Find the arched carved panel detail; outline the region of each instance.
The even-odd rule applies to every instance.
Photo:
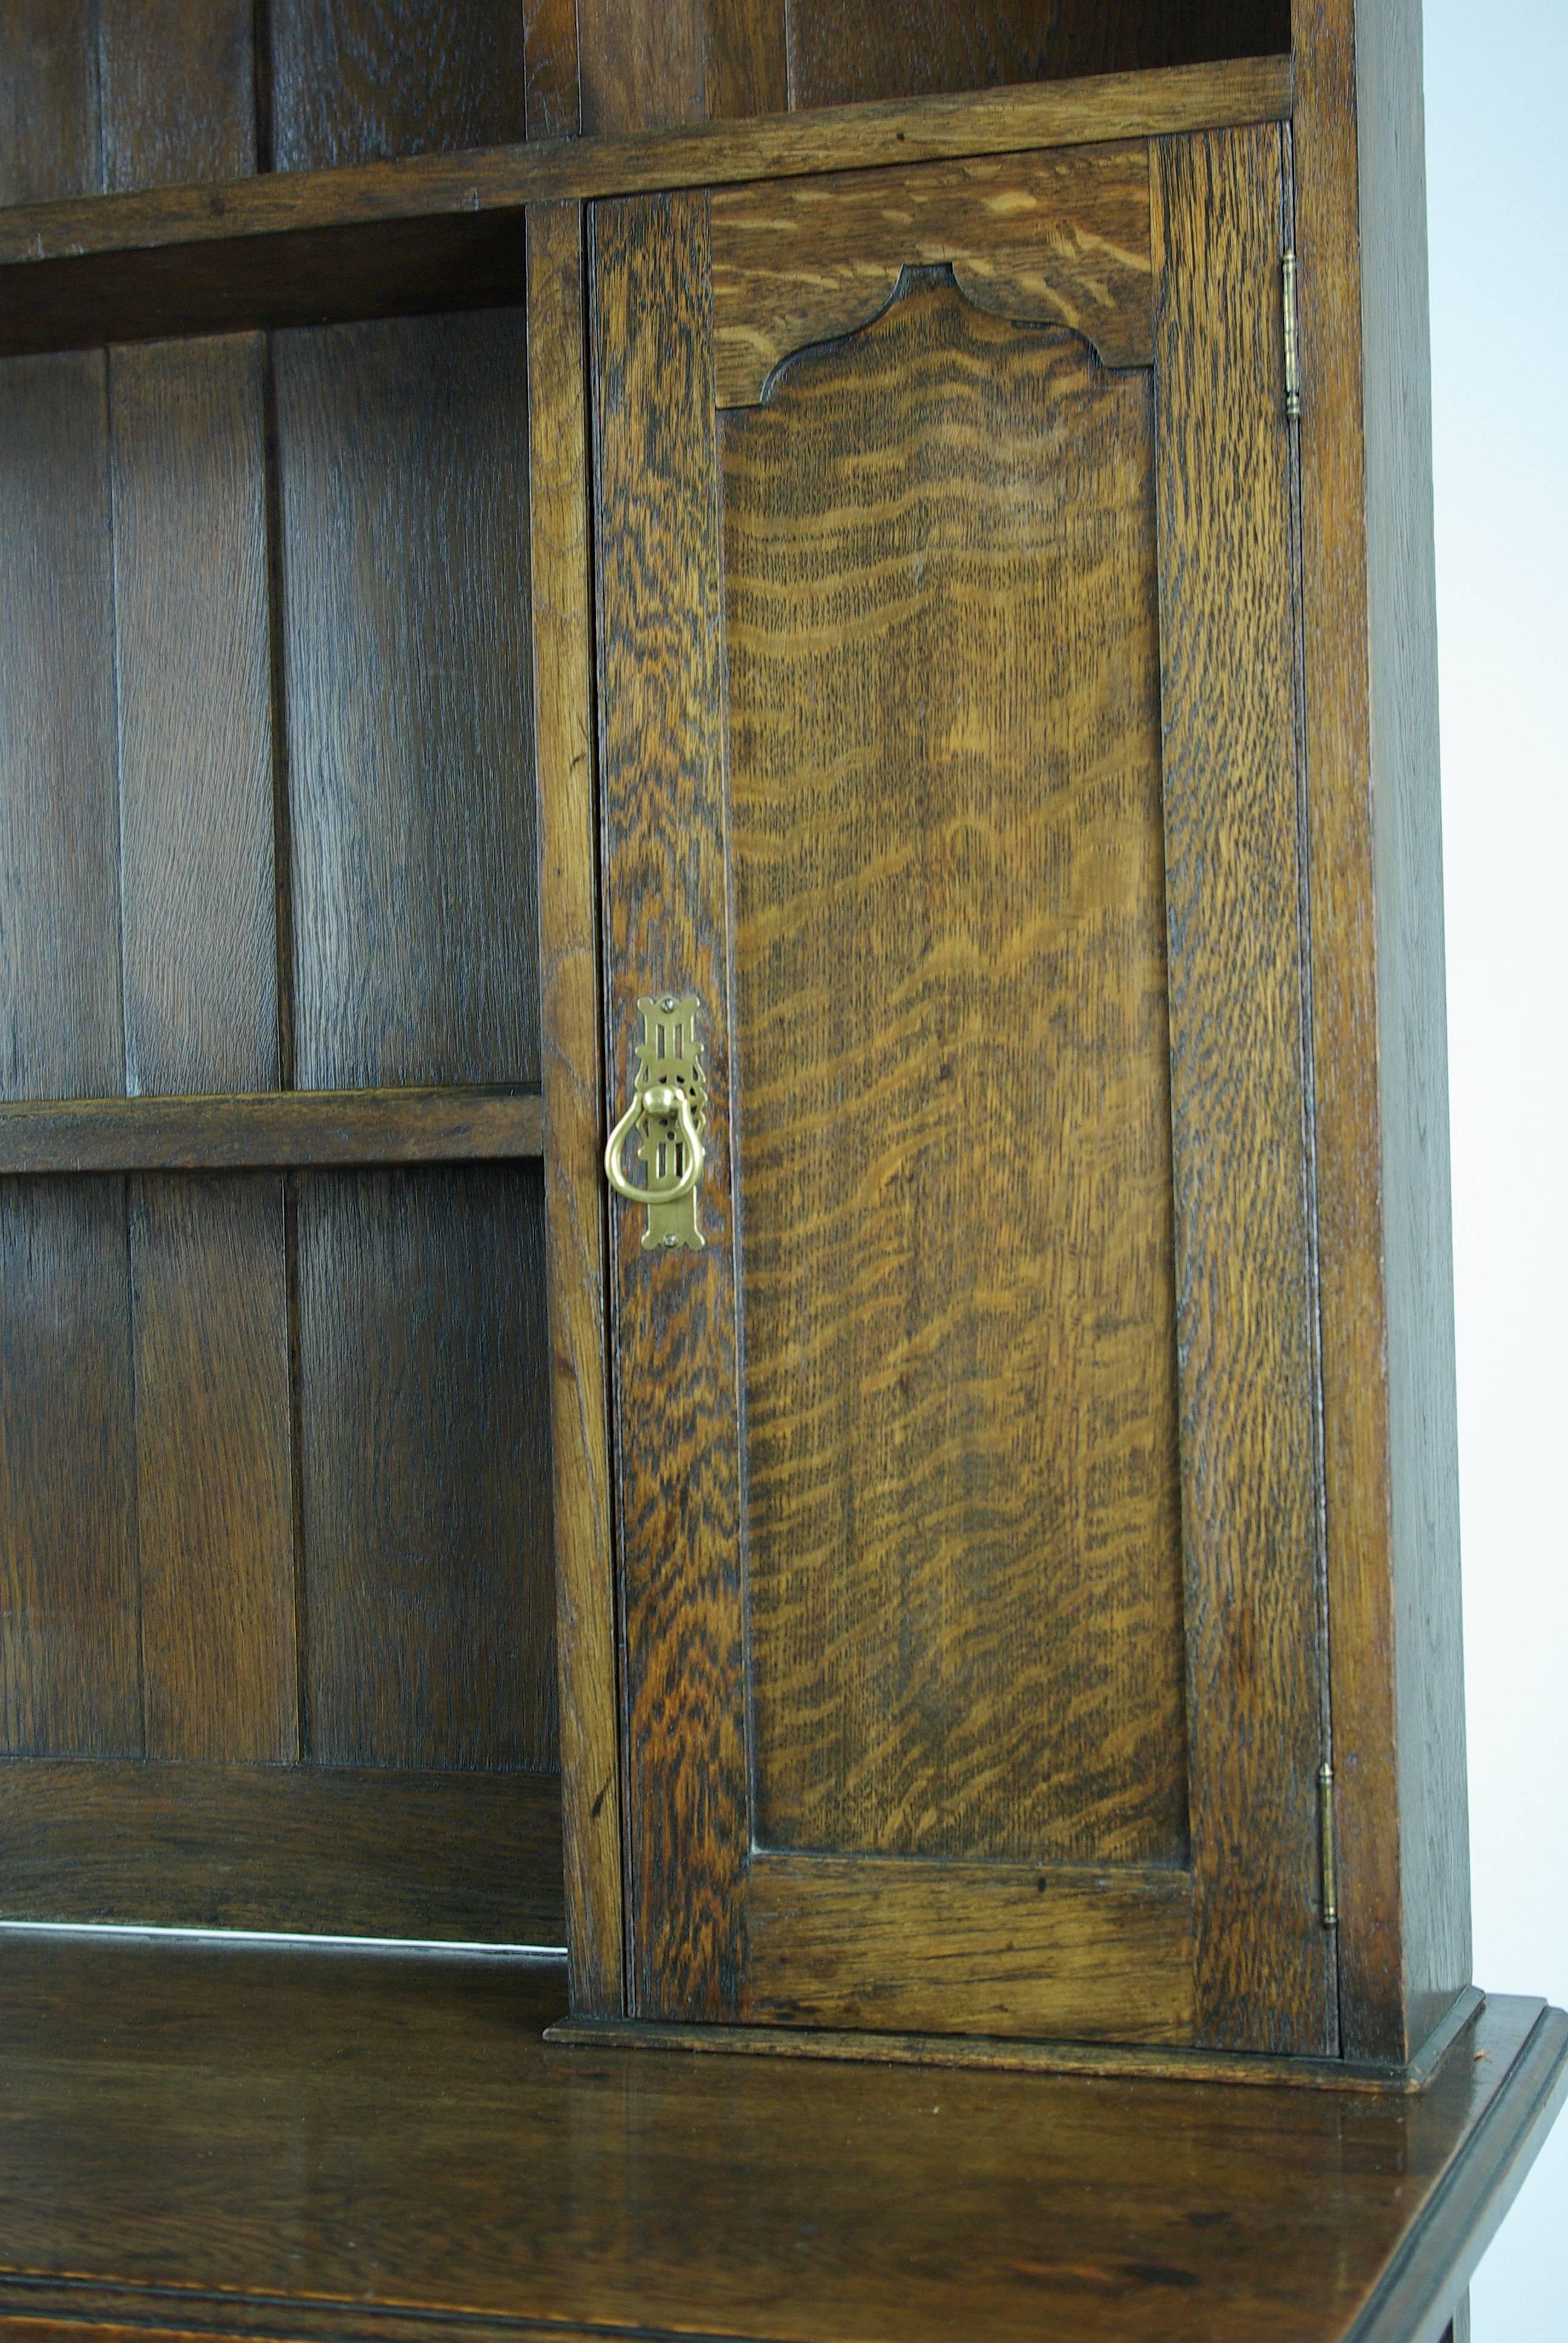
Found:
[[[1016,321],[1066,326],[1084,336],[1108,367],[1141,367],[1152,362],[1153,290],[1146,144],[1138,140],[1101,147],[849,174],[723,190],[711,198],[717,402],[721,409],[756,405],[779,364],[799,349],[851,333],[887,308],[905,266],[950,266],[956,285],[976,307]]]

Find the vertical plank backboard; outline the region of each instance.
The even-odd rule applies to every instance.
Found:
[[[685,193],[596,207],[591,278],[600,747],[611,1094],[618,1098],[632,1062],[639,994],[692,990],[702,1004],[710,1096],[708,1167],[699,1194],[707,1249],[662,1256],[641,1252],[637,1211],[619,1207],[611,1222],[615,1346],[619,1382],[616,1481],[623,1540],[627,1665],[624,1696],[630,1881],[630,2006],[635,2016],[713,2018],[735,2015],[743,1963],[740,1885],[749,1849],[734,1218],[731,1200],[720,563],[708,199]]]
[[[575,202],[536,206],[528,215],[531,568],[534,620],[535,745],[539,829],[540,1002],[551,1371],[552,1453],[565,1872],[572,2005],[576,2012],[618,2016],[623,2008],[623,1895],[614,1568],[610,1493],[602,1143],[604,1099],[598,891],[582,212]]]
[[[1272,126],[1160,143],[1152,200],[1160,307],[1160,545],[1173,1143],[1199,2037],[1211,2046],[1332,2056],[1337,2048],[1332,1939],[1318,1908],[1317,1787],[1324,1655],[1321,1647],[1314,1424],[1316,1392],[1300,899],[1299,763],[1290,462],[1279,327],[1283,183],[1281,132]]]

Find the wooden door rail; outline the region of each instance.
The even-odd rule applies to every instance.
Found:
[[[470,1086],[0,1103],[0,1175],[392,1165],[538,1158],[543,1151],[542,1101],[537,1090]]]
[[[15,206],[0,211],[0,356],[181,335],[520,303],[525,268],[520,212],[525,205],[1091,144],[1288,118],[1292,103],[1292,61],[1277,56],[729,121],[622,138],[557,140],[387,163]]]

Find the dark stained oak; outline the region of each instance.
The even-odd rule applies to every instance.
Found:
[[[576,137],[581,129],[577,0],[529,0],[525,20],[526,133],[528,139]]]
[[[671,2057],[548,2046],[538,2034],[565,2006],[564,1969],[550,1964],[35,1941],[0,1935],[5,2122],[0,2142],[0,2312],[37,2335],[242,2333],[499,2343],[501,2338],[697,2334],[779,2343],[996,2342],[1044,2333],[1072,2343],[1380,2343],[1437,2337],[1568,2088],[1568,2021],[1533,2001],[1498,2000],[1476,2019],[1423,2097],[1399,2101],[1288,2089]]]
[[[578,17],[583,130],[592,135],[648,132],[686,124],[782,113],[789,103],[787,54],[787,0],[667,0],[656,9],[628,7],[618,0],[578,0]]]
[[[110,358],[126,1081],[130,1091],[157,1094],[274,1090],[278,1086],[279,1042],[273,826],[273,747],[263,420],[265,357],[260,337],[116,349]]]
[[[605,1120],[598,892],[592,590],[588,546],[589,481],[584,376],[583,216],[575,204],[535,206],[528,215],[530,503],[536,763],[539,834],[540,1011],[545,1119],[546,1242],[550,1334],[551,1468],[566,1879],[573,2010],[616,2015],[623,2006],[622,1795],[617,1694],[617,1621],[608,1437],[605,1202],[601,1168]]]
[[[0,1182],[0,1291],[5,1299],[0,1368],[0,1747],[12,1755],[140,1755],[143,1744],[136,1530],[135,1462],[125,1182],[101,1178],[88,1182],[25,1181]]]
[[[536,1166],[297,1175],[306,1752],[319,1764],[487,1771],[555,1770],[558,1765],[541,1179]]]
[[[1324,1754],[1310,1188],[1307,1141],[1290,469],[1278,308],[1284,156],[1272,126],[1160,145],[1154,230],[1161,266],[1159,499],[1171,1081],[1193,1859],[1196,1892],[1199,2041],[1210,2046],[1333,2055],[1338,2049],[1333,1939],[1320,1913],[1317,1771]]]
[[[255,1930],[561,1947],[564,1937],[558,1784],[552,1774],[410,1771],[228,1763],[0,1764],[0,1834],[5,1855],[0,1918],[56,1925]]]
[[[276,347],[293,885],[295,1081],[301,1089],[537,1081],[538,1066],[535,828],[530,768],[526,340],[520,312],[347,327],[283,337]]]
[[[119,190],[236,177],[257,168],[256,84],[253,35],[257,12],[252,0],[99,0],[98,45],[106,187]]]
[[[807,107],[1178,65],[1284,52],[1291,45],[1291,0],[1165,0],[1156,7],[1142,0],[1098,0],[1091,5],[1042,5],[1042,0],[790,0],[791,104]]]
[[[1106,143],[1187,129],[1289,116],[1291,60],[1275,58],[768,117],[614,138],[544,141],[484,153],[271,175],[212,187],[35,204],[0,215],[0,355],[187,333],[515,303],[525,277],[518,214],[530,201],[588,198],[682,186],[707,186],[938,159]]]
[[[639,994],[691,990],[699,1001],[710,1106],[700,1207],[707,1249],[667,1257],[640,1251],[640,1209],[617,1204],[610,1221],[612,1357],[621,1424],[615,1457],[624,1628],[622,1707],[629,1892],[628,2005],[632,2015],[714,2018],[737,2015],[744,1958],[739,1886],[749,1843],[744,1715],[744,1597],[739,1562],[739,1407],[724,852],[720,548],[707,196],[685,192],[598,207],[591,218],[591,339],[604,951],[610,1099],[619,1101],[634,1060]]]
[[[947,264],[970,301],[1004,318],[1067,325],[1085,336],[1107,366],[1148,366],[1152,360],[1152,279],[1150,262],[1148,149],[1139,141],[1053,155],[1033,155],[720,190],[711,199],[718,404],[724,408],[757,403],[773,370],[790,352],[864,326],[890,301],[902,266]]]
[[[526,27],[530,10],[518,0],[268,0],[274,170],[286,172],[507,143],[528,136]]]
[[[287,1302],[282,1181],[266,1175],[244,1180],[142,1178],[130,1182],[130,1235],[137,1433],[138,1544],[146,1754],[148,1758],[288,1762],[299,1750]]]
[[[787,366],[764,408],[723,419],[722,460],[743,1269],[753,1832],[760,1846],[1022,1862],[1185,1865],[1186,1770],[1160,764],[1160,649],[1154,552],[1154,393],[1149,374],[1109,375],[1075,335],[1017,327],[976,309],[936,270],[859,336]],[[865,1886],[869,1932],[894,1873]]]
[[[101,351],[0,364],[0,491],[5,519],[0,537],[0,657],[6,682],[0,699],[0,1098],[106,1095],[123,1090],[115,701],[106,359]]]
[[[459,1084],[408,1089],[247,1092],[210,1096],[0,1102],[0,1176],[47,1172],[141,1171],[215,1171],[505,1160],[538,1156],[542,1148],[542,1103],[538,1090]]]
[[[5,51],[5,72],[0,74],[0,206],[25,205],[95,193],[102,185],[97,27],[102,0],[5,0],[0,11],[0,45]]]

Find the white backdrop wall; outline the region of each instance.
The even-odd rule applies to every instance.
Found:
[[[1487,1990],[1536,1994],[1568,2006],[1568,22],[1566,0],[1425,0],[1425,56],[1462,1506],[1476,1980]],[[1568,2115],[1563,2117],[1483,2265],[1473,2288],[1473,2343],[1564,2343],[1568,2336]]]

